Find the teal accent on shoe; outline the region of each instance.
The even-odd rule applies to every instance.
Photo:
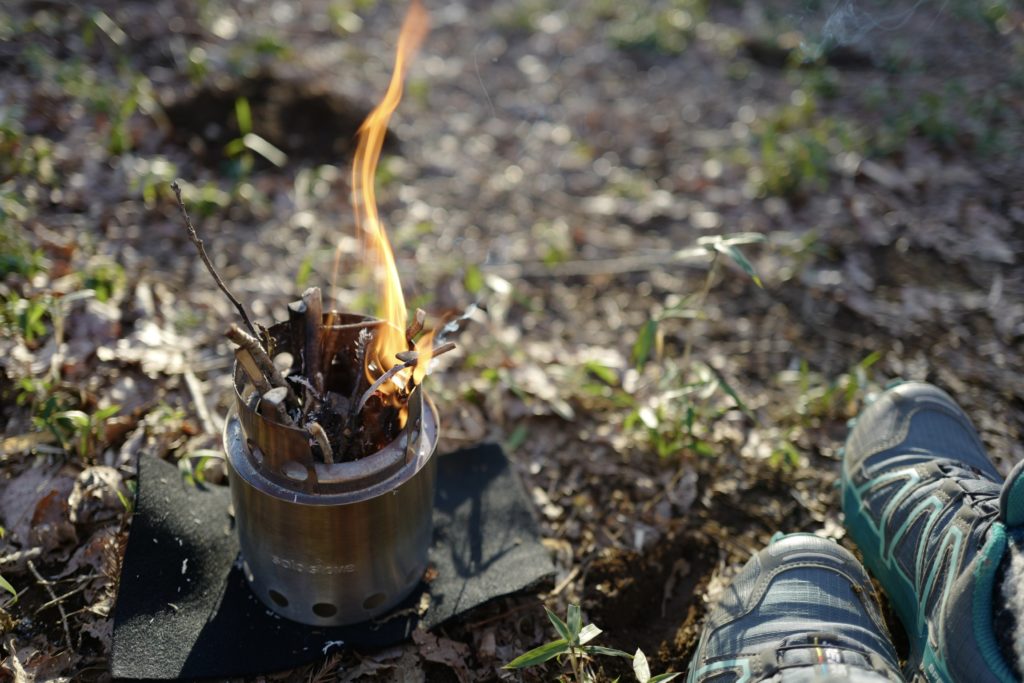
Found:
[[[785,538],[786,534],[781,531],[776,531],[772,536],[769,542],[770,545],[775,543],[784,538]]]
[[[1009,528],[1024,526],[1024,461],[1020,461],[1013,469],[1004,483],[1000,498],[1000,516]]]
[[[902,378],[895,378],[888,381],[884,387],[886,391],[893,389],[902,385],[908,383],[908,381]]]
[[[975,590],[973,610],[975,634],[979,649],[990,667],[1003,682],[1012,683],[1017,680],[1005,661],[995,637],[993,615],[993,597],[995,590],[995,580],[998,569],[1007,547],[1007,536],[1005,526],[997,521],[992,527],[985,545],[980,554],[983,559],[975,565],[975,578],[977,582]]]
[[[742,659],[732,659],[717,662],[703,666],[696,672],[695,676],[697,680],[706,675],[732,669],[739,669],[740,678],[736,679],[734,683],[746,683],[750,680],[751,674],[751,670],[749,658]]]
[[[863,411],[848,437],[839,478],[846,526],[863,553],[865,563],[877,576],[907,631],[911,647],[908,677],[923,676],[927,681],[1012,683],[1015,679],[994,635],[993,594],[996,574],[1007,547],[1005,526],[999,521],[1000,515],[1024,514],[1024,478],[1001,487],[998,474],[965,415],[945,392],[921,383],[900,383]]]

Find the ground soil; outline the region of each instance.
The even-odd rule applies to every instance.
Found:
[[[444,423],[441,452],[489,439],[503,444],[523,482],[559,571],[551,593],[504,599],[475,611],[436,633],[461,666],[430,660],[422,643],[336,657],[267,680],[550,680],[556,667],[509,673],[501,664],[553,637],[541,604],[562,613],[573,602],[603,631],[600,644],[649,654],[653,670],[685,671],[707,610],[742,564],[777,531],[808,531],[847,543],[834,486],[846,421],[893,378],[932,380],[957,396],[1004,474],[1024,457],[1024,75],[1024,8],[1011,0],[923,3],[655,0],[643,4],[533,1],[428,3],[434,27],[411,71],[377,177],[378,195],[408,300],[438,319],[480,305],[428,381]],[[18,3],[0,9],[0,283],[1,573],[19,595],[0,598],[4,676],[98,680],[108,677],[109,626],[137,456],[143,450],[179,463],[186,481],[223,485],[219,432],[230,403],[230,349],[222,334],[236,313],[213,285],[184,233],[168,182],[176,177],[220,273],[261,323],[286,319],[286,305],[312,283],[323,287],[340,310],[374,313],[375,300],[351,216],[349,167],[357,126],[386,88],[402,5],[366,0],[158,2]],[[260,153],[249,132],[287,155],[280,167]],[[763,235],[733,251],[715,236]],[[39,576],[54,580],[55,602],[27,564],[28,550]],[[251,126],[239,121],[239,101],[250,104]]]

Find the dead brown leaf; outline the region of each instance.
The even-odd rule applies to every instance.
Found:
[[[118,518],[125,508],[121,500],[129,495],[120,472],[112,467],[104,466],[93,466],[85,468],[78,476],[68,500],[71,521],[76,524],[83,524],[110,519]]]
[[[467,645],[446,638],[440,637],[423,630],[415,630],[412,635],[414,643],[417,645],[420,656],[427,661],[442,664],[451,668],[462,683],[467,683],[471,680],[469,669],[466,662],[470,655],[470,651]]]
[[[76,656],[66,650],[53,653],[43,652],[29,645],[18,649],[14,636],[8,636],[5,642],[8,655],[0,664],[0,671],[4,671],[12,675],[14,683],[34,683],[38,681],[46,681],[50,683],[63,683],[70,682],[72,678],[56,675],[60,672],[67,671],[71,666]]]
[[[40,463],[17,474],[10,474],[0,481],[0,522],[6,529],[5,541],[23,548],[28,546],[32,517],[38,502],[51,492],[63,490],[70,491],[74,481],[70,473],[62,472],[60,468]]]
[[[70,510],[66,494],[62,491],[54,489],[48,492],[36,505],[31,520],[29,540],[32,545],[42,547],[45,553],[56,549],[66,544],[77,543],[77,534],[74,526],[70,520]]]

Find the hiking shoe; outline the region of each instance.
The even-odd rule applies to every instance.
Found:
[[[864,683],[900,681],[896,657],[867,573],[851,553],[832,541],[809,534],[777,535],[771,544],[754,555],[739,572],[707,620],[690,667],[688,683],[737,683],[751,681],[783,681],[793,683],[804,681],[843,680]]]
[[[966,415],[946,393],[932,385],[913,382],[892,387],[861,412],[846,442],[841,475],[842,501],[846,527],[863,554],[867,566],[881,582],[907,632],[911,647],[907,668],[908,677],[933,681],[998,681],[1008,683],[1018,680],[996,642],[993,626],[993,602],[997,572],[1007,549],[1007,529],[1024,526],[1024,463],[1019,464],[1005,483],[991,462]]]

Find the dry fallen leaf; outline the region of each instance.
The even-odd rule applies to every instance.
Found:
[[[66,650],[54,653],[49,653],[38,650],[30,645],[18,649],[14,636],[9,635],[5,641],[8,656],[0,664],[0,671],[5,671],[11,674],[15,683],[34,683],[38,681],[45,681],[49,683],[69,683],[71,678],[64,676],[56,676],[58,672],[67,671],[72,667],[77,656]]]
[[[123,512],[124,506],[122,502],[129,494],[123,483],[123,478],[118,470],[107,466],[92,466],[83,470],[78,476],[68,500],[71,521],[76,524],[83,524],[117,518]]]
[[[412,633],[413,641],[417,645],[419,654],[424,660],[445,665],[452,669],[462,683],[467,683],[471,680],[469,671],[466,661],[470,655],[469,647],[465,644],[441,637],[436,636],[424,630],[417,630]]]
[[[5,541],[23,548],[27,546],[33,512],[39,500],[55,489],[70,488],[73,484],[73,479],[61,472],[59,468],[40,463],[10,478],[0,479],[0,522],[6,529]]]
[[[77,534],[75,528],[70,519],[70,508],[68,504],[67,493],[55,489],[48,492],[36,505],[31,519],[29,540],[32,545],[42,547],[45,552],[49,552],[67,544],[77,543]]]

